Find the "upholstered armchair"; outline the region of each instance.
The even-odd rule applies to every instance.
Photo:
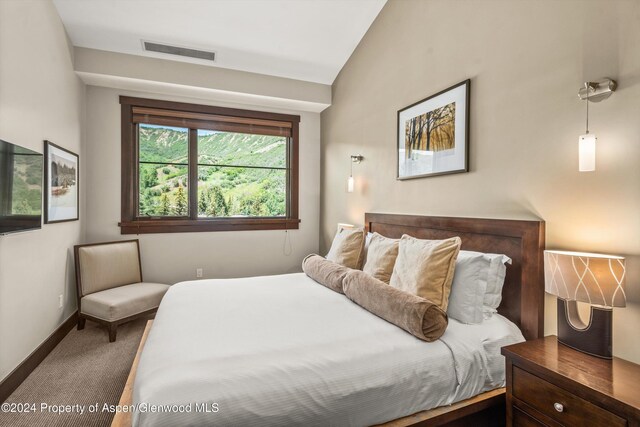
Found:
[[[107,326],[109,333],[109,342],[115,342],[118,325],[155,312],[169,286],[165,284],[153,283],[143,281],[138,240],[121,241],[74,246],[78,305],[78,330],[84,329],[86,320],[91,320]]]

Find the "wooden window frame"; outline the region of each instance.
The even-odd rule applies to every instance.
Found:
[[[257,111],[121,96],[120,95],[121,113],[121,221],[119,225],[122,234],[262,230],[298,229],[300,223],[298,206],[299,194],[299,116]],[[138,216],[139,196],[139,186],[138,143],[137,125],[144,115],[152,123],[191,128],[190,133],[194,133],[194,128],[241,132],[250,126],[256,134],[280,134],[287,135],[287,185],[286,215],[282,217],[241,217],[197,218],[197,184],[197,150],[197,144],[189,144],[189,180],[187,188],[189,193],[189,217],[168,217],[148,218]]]

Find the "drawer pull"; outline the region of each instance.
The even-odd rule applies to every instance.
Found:
[[[564,408],[562,404],[556,402],[555,404],[554,402],[554,407],[557,412],[563,412]]]

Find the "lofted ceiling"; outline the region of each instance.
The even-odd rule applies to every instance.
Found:
[[[195,63],[326,84],[331,84],[384,5],[387,0],[53,0],[74,46]],[[143,51],[142,40],[216,52],[216,61],[212,62]]]

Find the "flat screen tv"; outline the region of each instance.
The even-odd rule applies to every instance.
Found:
[[[0,140],[0,234],[4,234],[41,228],[42,204],[43,160],[43,154]]]

